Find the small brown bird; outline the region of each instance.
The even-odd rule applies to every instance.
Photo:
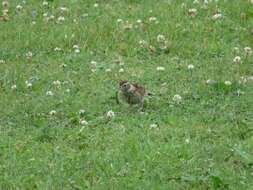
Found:
[[[120,81],[119,84],[119,89],[116,93],[116,99],[118,104],[119,102],[119,95],[120,97],[120,98],[127,102],[130,106],[134,104],[139,104],[141,108],[141,110],[143,110],[144,102],[144,98],[147,94],[144,87],[137,84],[133,84],[127,81]]]

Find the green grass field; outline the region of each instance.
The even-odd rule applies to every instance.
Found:
[[[9,0],[9,20],[0,22],[0,190],[28,190],[32,189],[49,190],[113,189],[182,190],[253,190],[253,57],[251,48],[253,48],[253,4],[248,0],[211,0],[207,1],[156,0],[52,0],[47,3],[39,0]],[[139,83],[155,95],[146,98],[145,111],[141,112],[135,107],[130,109],[125,103],[116,104],[115,95],[120,79]],[[108,112],[113,114],[108,118]]]

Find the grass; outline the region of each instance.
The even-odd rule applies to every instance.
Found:
[[[9,7],[10,21],[0,23],[0,59],[5,61],[0,66],[0,189],[178,189],[241,189],[250,190],[253,185],[253,87],[249,77],[253,75],[253,55],[246,56],[243,49],[253,44],[253,6],[247,0],[215,1],[209,2],[205,10],[203,1],[194,5],[193,1],[171,0],[116,0],[98,1],[98,7],[94,6],[94,0],[51,0],[47,7],[37,0],[23,1],[12,0]],[[144,114],[135,109],[129,110],[125,104],[117,105],[114,96],[118,86],[118,80],[126,79],[143,84],[154,96],[147,99]],[[157,39],[158,34],[164,35],[167,42],[167,48],[163,49]],[[189,17],[188,10],[192,8],[197,8],[197,15],[193,18]],[[213,21],[212,16],[219,10],[223,17]],[[241,57],[242,63],[237,65],[233,60],[236,54]],[[178,104],[172,100],[177,93],[183,100]],[[107,119],[106,114],[110,109],[115,113],[115,117]],[[44,13],[56,16],[46,23]],[[145,40],[149,46],[140,47],[139,40]],[[74,53],[73,45],[79,45],[80,53]],[[58,16],[64,16],[65,21],[58,23]],[[207,79],[215,80],[215,84],[206,84]],[[241,77],[248,78],[248,82],[240,83]],[[241,52],[233,54],[234,47],[238,47]],[[186,69],[189,64],[195,65],[193,70]],[[82,119],[88,121],[87,125],[79,124]],[[61,81],[61,85],[52,85],[53,81]],[[19,11],[15,8],[19,3],[23,8]],[[62,6],[67,7],[69,11],[59,10]],[[164,67],[165,71],[157,71],[157,67]],[[231,81],[232,85],[225,85],[224,81]],[[157,21],[150,21],[150,17],[156,17]],[[84,114],[77,113],[82,109],[86,110]],[[45,95],[52,90],[53,96]],[[32,57],[27,56],[27,52],[32,52]],[[33,85],[28,88],[26,82]],[[136,23],[139,18],[143,23]],[[54,109],[56,114],[49,114]],[[55,51],[56,46],[62,50]],[[119,69],[125,69],[120,74]]]

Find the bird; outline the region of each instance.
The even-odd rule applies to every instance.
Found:
[[[135,104],[139,104],[139,105],[142,111],[144,107],[144,98],[146,95],[150,95],[150,93],[147,93],[144,87],[136,83],[132,83],[126,80],[124,80],[119,82],[119,89],[116,93],[116,100],[119,105],[119,97],[126,102],[131,106]]]

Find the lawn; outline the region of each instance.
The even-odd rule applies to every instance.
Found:
[[[24,189],[55,190],[109,189],[200,190],[206,189],[215,190],[253,190],[253,53],[253,2],[249,0],[118,0],[50,0],[46,1],[30,0],[9,0],[9,4],[3,0],[0,9],[8,10],[0,21],[0,190]],[[131,108],[123,102],[116,104],[115,95],[120,80],[126,80],[143,85],[153,95],[145,98],[145,108],[143,112],[136,107]]]

